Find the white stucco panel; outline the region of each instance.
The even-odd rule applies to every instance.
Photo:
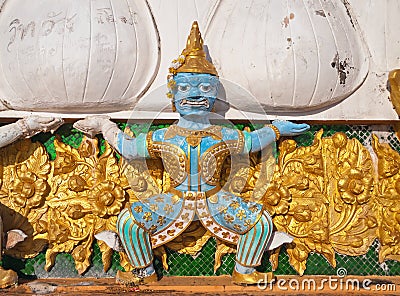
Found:
[[[198,21],[211,57],[222,79],[241,87],[247,91],[237,93],[234,88],[227,88],[226,99],[233,107],[226,115],[231,118],[244,118],[244,114],[233,109],[239,109],[257,117],[328,120],[392,120],[398,118],[391,105],[386,88],[388,71],[399,67],[400,44],[398,15],[400,4],[395,0],[326,0],[322,1],[272,0],[108,0],[34,0],[5,0],[0,15],[0,36],[3,41],[0,47],[0,100],[7,111],[0,112],[1,117],[20,117],[30,111],[40,111],[70,117],[81,117],[87,114],[107,112],[118,118],[128,118],[134,109],[137,117],[146,116],[167,106],[165,82],[170,61],[177,57],[185,46],[186,38],[194,19]],[[166,118],[177,117],[167,110],[159,117]]]

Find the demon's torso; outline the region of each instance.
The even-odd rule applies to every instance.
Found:
[[[249,140],[248,133],[233,129],[217,126],[212,126],[204,130],[190,130],[173,125],[168,128],[147,133],[146,144],[148,155],[152,158],[161,158],[170,180],[170,189],[164,192],[133,203],[130,209],[131,214],[139,225],[151,233],[153,247],[161,245],[173,239],[185,230],[195,218],[199,219],[206,228],[219,238],[231,243],[237,243],[238,235],[247,232],[260,218],[262,210],[262,205],[254,202],[246,202],[241,197],[234,194],[221,187],[221,170],[227,157],[235,154],[248,153]]]

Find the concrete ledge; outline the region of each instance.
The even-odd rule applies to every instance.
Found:
[[[192,277],[164,277],[158,282],[143,286],[129,287],[117,284],[113,278],[103,279],[86,278],[78,279],[43,279],[31,281],[22,280],[18,286],[0,291],[0,295],[113,295],[128,294],[175,295],[275,295],[340,295],[345,293],[349,295],[400,295],[400,277],[362,277],[349,275],[345,277],[313,276],[278,276],[274,285],[264,285],[243,287],[232,284],[230,276]]]

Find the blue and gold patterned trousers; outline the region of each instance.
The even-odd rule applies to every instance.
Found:
[[[151,238],[151,233],[143,227],[133,218],[129,209],[125,209],[121,213],[118,219],[117,226],[117,230],[126,252],[132,265],[136,268],[143,268],[149,266],[153,260],[153,256]],[[237,247],[236,261],[243,266],[250,267],[254,267],[260,265],[263,254],[271,237],[273,229],[273,224],[270,216],[267,212],[263,212],[260,218],[250,230],[239,236]],[[236,231],[233,227],[230,230],[235,233]]]

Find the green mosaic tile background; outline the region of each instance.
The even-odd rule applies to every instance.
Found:
[[[56,264],[50,272],[44,271],[45,259],[45,251],[34,258],[23,260],[16,259],[5,256],[2,263],[4,268],[16,270],[22,278],[31,278],[94,277],[113,277],[118,269],[122,269],[119,263],[119,254],[114,253],[112,266],[108,272],[104,272],[101,260],[101,252],[95,243],[93,247],[92,265],[82,277],[76,272],[71,254],[59,254],[56,258]],[[339,268],[345,268],[348,274],[359,275],[374,275],[391,276],[400,275],[400,262],[389,260],[381,264],[378,263],[379,242],[375,241],[368,252],[362,256],[355,257],[336,254],[337,267],[333,268],[321,254],[310,254],[307,264],[306,275],[335,275]],[[155,264],[158,273],[167,276],[177,275],[182,276],[204,276],[213,275],[214,255],[216,245],[215,240],[210,239],[196,258],[169,250],[167,250],[168,256],[169,271],[163,270],[161,262],[156,259]],[[360,140],[365,146],[369,146],[372,132],[370,126],[322,125],[313,125],[307,133],[294,138],[299,146],[307,146],[312,143],[315,133],[323,127],[325,136],[330,136],[337,132],[345,132],[348,137]],[[81,142],[82,134],[73,128],[71,124],[66,124],[57,131],[62,141],[76,148]],[[290,266],[286,250],[282,248],[279,258],[279,266],[275,274],[280,275],[293,275],[297,272]],[[53,142],[54,136],[47,134],[41,134],[34,137],[32,141],[39,141],[44,144],[52,160],[56,157]],[[234,254],[224,256],[222,265],[216,274],[231,274],[234,264]],[[393,131],[389,129],[384,140],[390,143],[394,149],[400,152],[400,143],[395,136]],[[259,267],[259,271],[270,271],[271,267],[266,253],[263,260],[263,264]],[[137,133],[148,128],[136,124],[132,129]],[[164,127],[164,125],[150,126],[152,130]],[[102,145],[101,154],[104,148],[103,139],[98,137]],[[243,129],[244,125],[238,124],[238,128]],[[120,128],[124,128],[125,124],[120,123]]]

